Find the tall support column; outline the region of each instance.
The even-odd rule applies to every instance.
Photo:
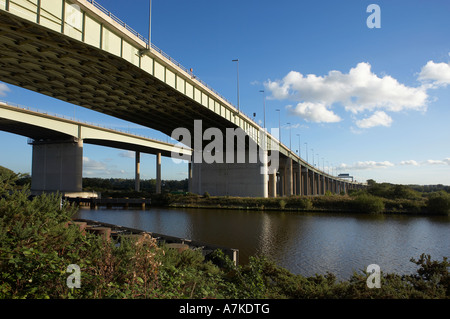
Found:
[[[192,170],[193,170],[192,166],[192,162],[189,162],[188,165],[188,191],[192,193],[193,191],[193,179],[192,181],[193,174]]]
[[[307,167],[305,167],[303,173],[303,179],[304,185],[303,187],[304,191],[304,195],[306,196],[310,195],[310,191],[309,176],[309,171]]]
[[[322,195],[322,189],[323,191],[322,185],[323,187],[322,182],[322,175],[318,174],[318,195]]]
[[[288,196],[292,196],[293,194],[293,173],[292,160],[291,158],[287,158],[286,163],[285,175],[286,193],[285,195]]]
[[[292,195],[296,195],[297,189],[297,184],[296,171],[293,166],[292,179],[293,180],[292,187]]]
[[[296,195],[302,196],[302,167],[299,162],[298,167],[298,168],[296,176],[296,186],[297,184]]]
[[[140,191],[140,153],[141,152],[137,151],[135,153],[135,191],[138,192]]]
[[[280,197],[282,197],[286,195],[285,186],[285,168],[283,167],[284,168],[280,168],[280,173],[278,177],[278,193]]]
[[[272,174],[269,174],[269,197],[275,198],[276,196],[277,198],[277,177],[276,172]]]
[[[260,165],[260,176],[262,180],[263,190],[263,197],[265,198],[269,197],[269,187],[268,183],[269,179],[268,160],[268,151],[266,150],[261,150],[263,158],[261,159],[260,157],[261,162]]]
[[[323,178],[321,178],[322,182],[321,180],[322,188],[322,195],[325,195],[326,190],[325,183],[325,177],[324,175],[320,176]]]
[[[229,154],[225,153],[221,154],[217,153],[214,161],[208,162],[201,160],[192,164],[193,170],[193,192],[199,194],[203,194],[207,192],[212,196],[231,196],[254,197],[268,197],[269,176],[267,173],[268,169],[268,165],[267,161],[258,159],[257,162],[250,162],[251,153],[247,150],[245,153],[245,161],[242,162],[238,161],[238,155],[236,152]],[[276,172],[271,172],[274,176]]]
[[[161,194],[161,153],[157,153],[156,164],[156,192],[157,194]]]
[[[320,195],[320,175],[317,173],[315,174],[316,178],[316,195]]]

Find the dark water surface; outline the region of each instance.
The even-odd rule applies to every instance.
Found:
[[[82,207],[77,217],[145,230],[152,232],[195,240],[216,245],[240,249],[240,263],[246,263],[251,255],[262,254],[275,260],[277,264],[286,268],[296,274],[308,275],[333,273],[340,279],[348,279],[354,271],[362,272],[369,264],[378,264],[383,272],[392,272],[403,274],[414,272],[417,266],[409,261],[411,257],[417,258],[423,253],[430,254],[433,260],[439,260],[450,255],[450,216],[420,216],[380,215],[333,213],[306,213],[274,212],[210,209],[181,209],[153,208],[145,210],[102,209],[92,210]]]

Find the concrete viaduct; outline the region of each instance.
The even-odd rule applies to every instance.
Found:
[[[247,134],[244,142],[248,151],[254,143],[267,157],[277,153],[279,164],[276,170],[270,170],[268,161],[260,158],[256,163],[247,160],[243,163],[209,163],[192,161],[190,167],[191,191],[200,194],[207,191],[212,195],[267,197],[297,195],[320,195],[329,190],[336,193],[363,186],[328,174],[308,163],[278,141],[277,137],[266,133],[260,126],[186,69],[93,0],[0,0],[0,80],[21,87],[128,121],[158,130],[170,136],[175,128],[185,128],[192,133],[188,146],[193,146],[194,152],[202,152],[206,143],[195,144],[195,120],[202,120],[201,137],[212,128],[218,129],[225,135],[227,129],[240,129]],[[228,157],[225,151],[221,156]]]
[[[170,157],[174,146],[173,144],[89,124],[55,116],[8,104],[0,101],[0,130],[28,137],[33,147],[32,162],[32,182],[31,189],[33,193],[40,193],[44,191],[59,191],[67,195],[82,192],[83,144],[92,144],[132,151],[136,152],[135,161],[135,190],[140,191],[140,154],[143,153],[156,155],[156,192],[161,193],[161,156]],[[192,154],[191,150],[184,149],[179,151],[188,156]]]

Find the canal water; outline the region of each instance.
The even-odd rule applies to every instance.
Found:
[[[450,257],[450,216],[419,216],[379,215],[340,213],[306,213],[271,211],[266,212],[256,211],[182,208],[173,209],[165,208],[152,208],[144,210],[132,209],[97,209],[81,208],[76,217],[104,222],[172,236],[180,237],[226,247],[239,249],[241,263],[247,263],[250,256],[259,254],[267,256],[283,267],[294,273],[309,276],[331,272],[341,280],[347,280],[354,271],[361,273],[369,264],[378,264],[383,272],[392,272],[400,274],[414,273],[418,266],[409,261],[412,257],[416,259],[423,253],[430,254],[433,260],[442,260],[442,257]]]

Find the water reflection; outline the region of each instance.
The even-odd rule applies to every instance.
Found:
[[[97,210],[81,209],[78,217],[131,227],[168,235],[187,238],[217,245],[240,249],[240,263],[246,263],[251,255],[261,254],[270,257],[280,265],[295,273],[307,276],[329,272],[336,274],[339,279],[347,279],[355,271],[361,271],[371,264],[378,264],[383,272],[412,273],[416,266],[409,261],[411,257],[418,258],[422,252],[430,254],[433,259],[440,259],[444,256],[450,256],[450,217],[434,217],[343,214],[271,212],[205,209],[164,209],[152,208],[148,210],[101,209]]]

